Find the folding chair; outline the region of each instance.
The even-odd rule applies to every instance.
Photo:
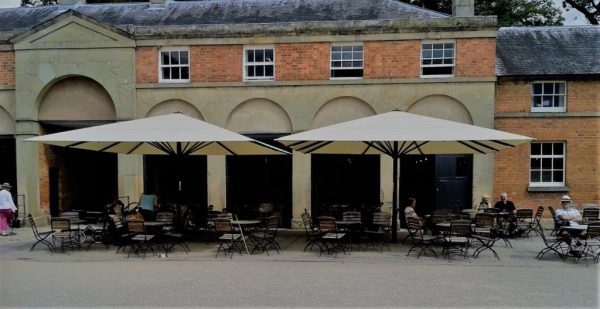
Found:
[[[412,240],[413,246],[408,250],[407,256],[409,256],[413,249],[420,249],[417,257],[418,259],[423,252],[426,256],[428,251],[432,253],[437,258],[437,254],[431,247],[434,243],[436,237],[428,235],[423,235],[420,223],[418,219],[413,217],[406,217],[408,226],[409,234]]]
[[[445,256],[449,258],[451,253],[457,253],[464,258],[468,258],[468,250],[470,246],[471,242],[471,234],[472,234],[470,221],[460,220],[450,221],[450,234],[447,236],[445,236],[443,241],[444,247],[443,251]]]
[[[242,246],[241,242],[242,236],[240,233],[236,233],[232,225],[231,220],[223,218],[219,218],[214,220],[214,225],[216,233],[220,234],[218,241],[219,245],[215,258],[218,257],[219,252],[223,252],[227,254],[227,252],[231,252],[231,259],[233,256],[233,250],[237,249],[241,256],[242,250]]]
[[[325,234],[319,231],[313,224],[310,214],[305,209],[301,216],[305,230],[306,236],[306,244],[303,251],[306,251],[307,247],[311,250],[314,245],[318,246],[321,252],[323,249],[321,246],[321,237]]]
[[[383,251],[383,247],[387,245],[388,251],[390,250],[389,243],[390,222],[391,214],[384,212],[374,212],[373,215],[373,226],[377,229],[372,231],[370,230],[366,230],[362,233],[367,237],[367,242],[366,246],[372,245],[379,244],[380,248],[380,253],[384,252]]]
[[[139,254],[139,251],[143,249],[144,253],[143,257],[144,259],[149,248],[152,252],[154,256],[155,253],[154,248],[154,244],[151,242],[156,235],[150,235],[146,233],[146,229],[143,220],[128,220],[126,221],[128,231],[136,235],[129,239],[133,243],[131,246],[128,255],[128,259],[132,251],[137,254]]]
[[[31,214],[28,214],[28,220],[32,228],[32,229],[34,236],[37,241],[34,243],[30,249],[31,252],[37,244],[41,243],[47,246],[49,250],[51,250],[52,255],[55,248],[53,244],[49,241],[45,239],[49,237],[56,231],[53,230],[41,232],[38,230],[33,218]]]
[[[497,233],[494,227],[494,215],[491,213],[477,213],[475,220],[475,227],[473,230],[472,237],[480,244],[475,250],[473,254],[473,258],[477,258],[481,252],[487,250],[491,251],[498,260],[500,259],[497,253],[493,248],[494,245],[498,237]]]
[[[323,216],[318,218],[319,222],[319,230],[326,233],[321,237],[321,242],[330,255],[332,252],[337,258],[337,253],[338,249],[342,249],[345,255],[345,242],[348,234],[338,231],[336,221],[334,217],[327,217]],[[321,249],[320,256],[322,252]]]
[[[252,255],[257,250],[261,250],[262,252],[266,252],[268,256],[269,254],[268,249],[271,248],[276,250],[279,255],[280,244],[275,240],[279,223],[279,217],[275,216],[271,216],[266,219],[266,223],[264,227],[263,231],[251,234],[250,238],[254,241],[254,247],[252,251]]]

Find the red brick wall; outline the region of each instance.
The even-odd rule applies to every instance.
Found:
[[[368,42],[364,42],[364,52],[365,79],[403,78],[418,78],[420,75],[420,63],[421,41],[412,40],[414,41],[390,41]]]
[[[328,80],[330,76],[330,67],[329,63],[330,43],[295,43],[293,44],[277,44],[275,48],[276,71],[275,76],[276,80],[284,81],[305,80]]]
[[[15,86],[15,57],[13,51],[0,51],[0,86]]]
[[[226,82],[241,81],[243,72],[243,45],[215,45],[213,46],[196,46],[190,47],[191,82]]]
[[[136,79],[137,83],[158,83],[158,49],[155,47],[137,47],[136,50]]]
[[[456,68],[455,77],[491,77],[495,76],[496,45],[494,38],[478,38],[474,39],[456,39]]]
[[[46,215],[50,215],[49,196],[49,168],[55,165],[55,159],[53,154],[52,154],[50,146],[40,145],[39,148],[39,174],[40,180],[39,184],[40,196],[40,210],[41,214]]]
[[[494,178],[494,195],[498,196],[500,191],[507,191],[518,207],[530,208],[535,209],[538,205],[560,207],[560,197],[564,194],[569,194],[576,204],[593,203],[600,204],[600,135],[600,117],[574,117],[516,118],[496,118],[495,125],[498,129],[534,137],[538,141],[563,141],[567,144],[566,157],[566,182],[569,192],[548,193],[544,192],[528,192],[530,145],[520,146],[515,149],[500,152],[496,156]],[[529,112],[531,99],[531,83],[500,81],[497,87],[495,112]],[[598,96],[600,88],[600,82],[590,81],[586,82],[569,82],[567,88],[567,111],[572,112],[579,112],[600,111]]]

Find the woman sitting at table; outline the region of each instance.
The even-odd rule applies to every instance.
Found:
[[[411,217],[416,218],[418,219],[421,226],[424,226],[424,220],[421,220],[423,219],[419,217],[415,211],[416,203],[416,199],[414,198],[409,198],[407,201],[407,205],[405,209],[404,208],[404,213],[406,218]]]
[[[486,209],[490,208],[490,206],[489,202],[490,196],[487,194],[483,194],[480,202],[476,209],[476,212],[483,212],[485,208]]]
[[[561,209],[556,209],[556,215],[559,220],[559,225],[571,226],[575,225],[579,225],[582,221],[582,217],[579,211],[575,208],[571,208],[571,200],[568,195],[564,195],[561,199]],[[563,221],[562,224],[560,221]]]

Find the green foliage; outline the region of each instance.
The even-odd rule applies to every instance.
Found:
[[[475,15],[493,15],[498,16],[498,26],[502,27],[507,26],[533,26],[556,25],[562,25],[564,19],[561,15],[560,9],[553,6],[553,0],[475,0]],[[452,11],[452,0],[400,0],[400,1],[425,8],[442,12],[450,15]],[[569,1],[589,1],[587,0],[566,0]]]
[[[564,0],[562,4],[564,9],[565,8],[568,12],[570,9],[574,9],[582,13],[590,24],[595,25],[600,25],[600,0]]]

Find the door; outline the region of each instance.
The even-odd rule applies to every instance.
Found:
[[[436,158],[436,186],[437,192],[436,205],[436,209],[448,209],[454,212],[459,212],[464,209],[471,208],[472,192],[472,163],[473,165],[472,155],[438,155]]]

